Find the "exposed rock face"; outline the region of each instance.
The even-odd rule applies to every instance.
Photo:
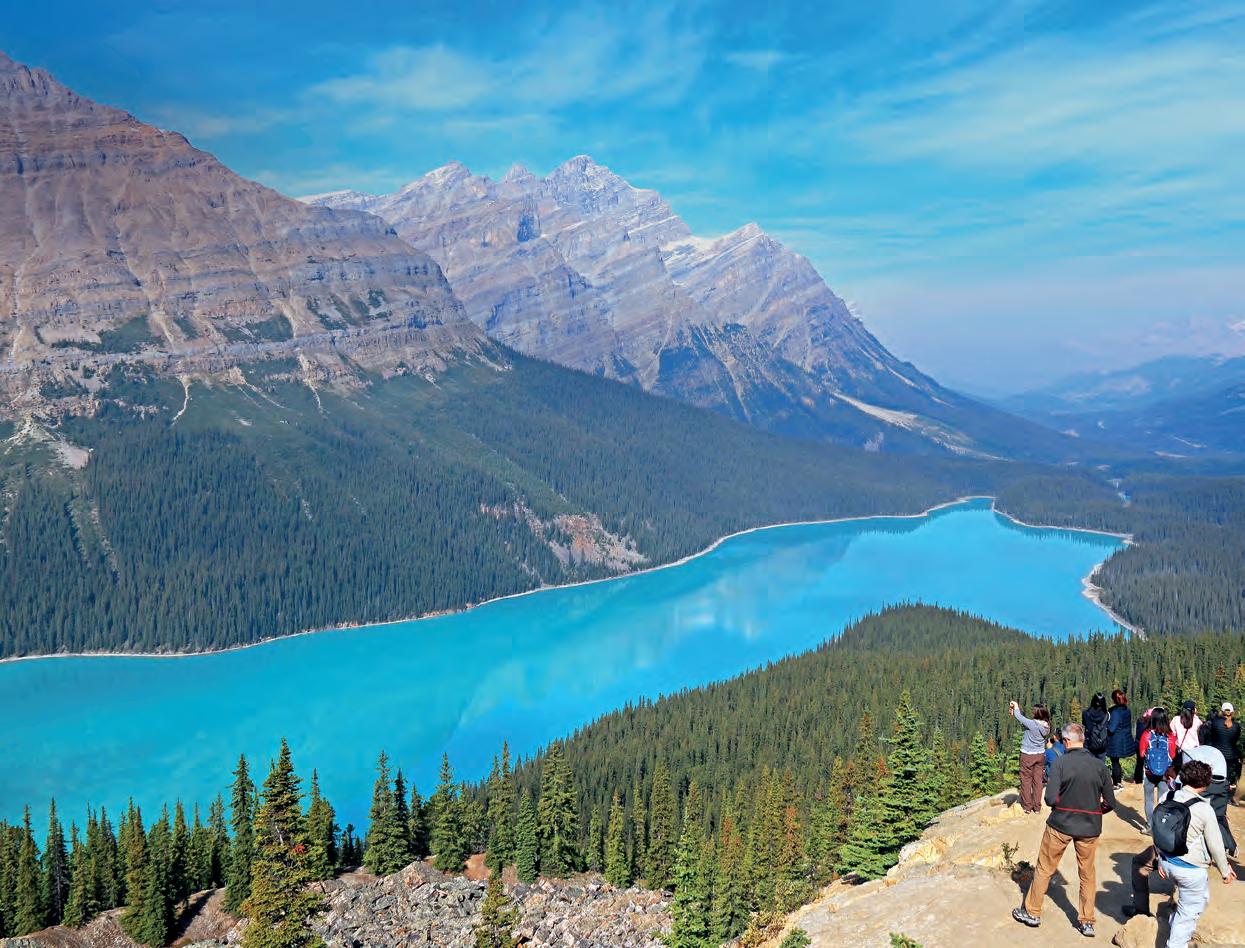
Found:
[[[401,361],[420,363],[477,341],[436,262],[405,244],[374,216],[305,205],[234,174],[178,134],[147,126],[128,114],[78,96],[40,69],[29,69],[0,54],[0,388],[36,403],[35,385],[49,379],[91,390],[112,364],[142,362],[166,373],[213,372],[247,360],[304,354],[310,370],[331,378],[352,363],[391,370]]]
[[[329,948],[391,948],[420,945],[442,948],[470,948],[474,943],[473,928],[479,922],[485,884],[443,875],[418,863],[390,877],[360,885],[338,882],[328,901],[330,910],[317,927]],[[521,916],[516,932],[522,943],[534,948],[612,946],[619,948],[659,948],[661,932],[669,930],[668,908],[662,894],[643,890],[616,890],[597,881],[558,883],[542,880],[533,885],[517,885],[507,890]]]
[[[564,163],[542,180],[518,166],[499,182],[472,173],[459,162],[437,169],[391,195],[373,196],[346,191],[306,199],[316,205],[369,210],[386,218],[403,238],[439,261],[471,319],[495,339],[539,357],[628,382],[774,430],[879,447],[939,447],[961,454],[991,453],[991,440],[970,432],[977,413],[988,410],[947,390],[886,350],[806,261],[751,224],[717,239],[698,239],[655,191],[638,189],[584,155]]]
[[[324,884],[328,910],[314,926],[329,948],[405,948],[412,945],[434,948],[472,948],[484,897],[484,883],[442,874],[422,864],[414,864],[401,872],[379,880],[359,873]],[[566,882],[539,881],[532,885],[508,886],[506,891],[521,914],[515,932],[523,945],[542,948],[662,948],[661,936],[670,926],[667,901],[661,893],[639,889],[617,890],[594,879]],[[35,935],[3,941],[4,948],[139,948],[120,928],[114,911],[78,931],[57,927]],[[237,924],[219,911],[220,893],[193,907],[178,944],[201,948],[219,948],[240,944],[246,922]]]

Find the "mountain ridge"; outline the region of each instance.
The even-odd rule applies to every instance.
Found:
[[[129,113],[81,97],[42,69],[27,67],[0,53],[0,191],[0,383],[2,410],[17,415],[91,411],[115,366],[170,376],[216,376],[246,362],[298,358],[293,374],[312,384],[346,380],[362,368],[387,373],[436,369],[450,357],[484,352],[486,340],[466,319],[442,273],[430,258],[403,243],[381,221],[365,213],[308,206],[240,177],[179,134],[143,123]]]
[[[385,196],[342,190],[303,199],[319,205],[367,210],[384,218],[400,236],[438,261],[471,319],[492,338],[526,353],[715,410],[767,430],[885,450],[935,451],[977,457],[1067,457],[1077,453],[1070,440],[954,393],[890,353],[804,257],[787,248],[752,222],[717,237],[698,237],[656,190],[638,188],[587,155],[576,155],[540,178],[518,164],[500,181],[472,173],[462,162],[448,162]]]

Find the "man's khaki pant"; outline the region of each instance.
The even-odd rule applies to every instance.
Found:
[[[1095,919],[1096,869],[1095,861],[1099,838],[1075,838],[1055,830],[1048,825],[1045,829],[1039,851],[1038,862],[1033,881],[1025,897],[1024,908],[1035,917],[1040,917],[1043,903],[1051,878],[1069,844],[1074,844],[1079,878],[1079,921],[1093,923]]]

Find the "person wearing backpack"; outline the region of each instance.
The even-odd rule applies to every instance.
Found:
[[[1203,742],[1199,747],[1184,754],[1185,760],[1195,760],[1207,764],[1211,770],[1211,780],[1206,790],[1201,793],[1202,797],[1209,802],[1216,815],[1226,851],[1230,857],[1235,855],[1237,847],[1227,817],[1227,809],[1231,799],[1228,780],[1228,764],[1223,754],[1218,748]]]
[[[1177,751],[1176,739],[1169,724],[1166,709],[1157,707],[1151,710],[1149,728],[1142,736],[1139,747],[1139,755],[1144,763],[1144,781],[1142,787],[1146,821],[1148,828],[1156,803],[1156,797],[1165,789],[1168,773],[1174,763]]]
[[[1102,830],[1102,816],[1116,806],[1109,773],[1096,758],[1085,750],[1085,734],[1082,724],[1070,723],[1061,728],[1067,750],[1052,765],[1044,800],[1051,809],[1040,845],[1036,870],[1022,906],[1013,910],[1012,916],[1016,921],[1033,928],[1040,926],[1042,905],[1051,879],[1068,845],[1074,845],[1079,879],[1079,904],[1077,930],[1086,937],[1094,937],[1096,878],[1096,854]]]
[[[1044,705],[1035,705],[1032,710],[1032,718],[1027,717],[1020,711],[1018,701],[1009,701],[1009,710],[1024,729],[1020,749],[1019,769],[1020,781],[1020,801],[1024,813],[1039,813],[1042,805],[1042,789],[1047,738],[1050,732],[1050,713]]]
[[[1200,795],[1211,783],[1211,767],[1200,761],[1192,760],[1182,766],[1180,773],[1181,787],[1168,793],[1164,801],[1155,808],[1151,828],[1159,860],[1158,871],[1162,877],[1171,879],[1178,890],[1178,904],[1171,918],[1167,948],[1187,948],[1209,900],[1208,866],[1213,861],[1220,873],[1224,884],[1230,884],[1237,877],[1227,858],[1217,821],[1211,805]]]
[[[1155,708],[1149,708],[1143,712],[1136,724],[1134,736],[1138,748],[1143,735],[1150,725],[1150,716]],[[1139,750],[1136,757],[1133,783],[1141,785],[1144,779],[1144,759]]]
[[[1202,745],[1209,745],[1216,748],[1224,757],[1228,769],[1227,776],[1228,788],[1230,792],[1234,790],[1241,771],[1241,761],[1239,747],[1242,726],[1234,720],[1234,706],[1229,702],[1223,702],[1219,713],[1212,716],[1211,720],[1204,725],[1199,736]]]
[[[1105,760],[1109,739],[1109,715],[1105,694],[1098,692],[1092,697],[1090,707],[1082,712],[1082,723],[1085,733],[1085,749],[1091,754],[1101,760]]]
[[[1132,716],[1125,693],[1117,688],[1112,693],[1112,705],[1108,713],[1108,737],[1106,755],[1110,761],[1114,787],[1115,791],[1121,790],[1123,777],[1121,759],[1131,757],[1138,753],[1138,746],[1133,735]]]

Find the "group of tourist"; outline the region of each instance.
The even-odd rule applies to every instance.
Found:
[[[1025,716],[1016,700],[1009,703],[1009,711],[1023,729],[1020,751],[1020,805],[1027,814],[1040,812],[1044,803],[1051,809],[1041,841],[1034,878],[1013,918],[1029,927],[1039,927],[1046,890],[1067,847],[1074,846],[1079,876],[1078,931],[1088,937],[1094,936],[1096,880],[1095,860],[1104,814],[1116,808],[1115,792],[1122,788],[1124,759],[1137,758],[1132,780],[1142,786],[1146,826],[1141,831],[1152,843],[1132,859],[1133,904],[1124,906],[1125,916],[1150,915],[1150,880],[1154,874],[1173,883],[1179,901],[1171,918],[1167,948],[1186,948],[1209,901],[1209,866],[1213,863],[1226,885],[1237,877],[1230,860],[1237,846],[1226,817],[1241,771],[1240,728],[1233,705],[1227,701],[1205,722],[1198,716],[1195,701],[1185,701],[1175,717],[1162,707],[1151,707],[1141,714],[1135,726],[1125,693],[1116,688],[1109,707],[1104,692],[1095,694],[1079,720],[1054,728],[1050,709],[1039,703]]]

